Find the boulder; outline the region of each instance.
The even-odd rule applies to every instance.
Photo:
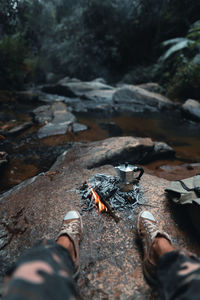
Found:
[[[63,96],[70,97],[85,97],[88,92],[100,90],[111,90],[114,88],[104,83],[103,84],[101,80],[95,80],[88,82],[84,82],[77,80],[72,80],[67,77],[61,80],[55,85],[49,85],[43,86],[42,91],[47,93],[51,93]]]
[[[128,85],[121,88],[117,89],[113,96],[113,101],[115,105],[123,108],[128,111],[138,112],[142,112],[146,110],[148,110],[154,112],[159,111],[163,109],[171,109],[175,107],[174,103],[167,98],[157,93],[154,93],[133,85]]]
[[[191,119],[196,121],[200,121],[200,103],[197,101],[192,99],[188,99],[182,106],[182,110],[184,115],[185,116]]]
[[[107,103],[112,104],[113,101],[112,100],[113,95],[115,92],[115,90],[107,89],[102,89],[98,90],[94,90],[86,92],[84,95],[85,98],[95,101],[98,103],[106,102]]]
[[[172,101],[158,93],[153,91],[160,91],[160,87],[155,83],[148,83],[140,86],[124,84],[120,84],[117,88],[107,84],[101,79],[97,79],[88,82],[84,82],[76,79],[72,79],[65,77],[56,84],[43,86],[42,91],[46,93],[56,94],[56,97],[64,96],[64,99],[59,99],[72,107],[72,111],[77,112],[97,112],[106,114],[116,112],[142,112],[147,111],[158,112],[162,110],[171,109],[177,106]],[[52,94],[48,101],[48,96],[43,93],[40,98],[47,102],[52,100]]]
[[[83,299],[152,299],[152,291],[144,279],[142,271],[142,262],[140,249],[137,243],[137,234],[136,225],[137,217],[141,210],[148,209],[156,216],[159,225],[172,236],[173,241],[178,241],[179,246],[198,254],[200,250],[198,240],[193,238],[194,232],[190,234],[186,231],[189,221],[180,214],[183,221],[180,228],[177,208],[172,209],[165,197],[164,190],[169,185],[169,181],[146,174],[142,176],[139,186],[143,194],[141,205],[136,205],[134,211],[114,211],[120,218],[119,224],[107,213],[100,214],[94,209],[90,211],[82,211],[83,203],[78,192],[84,181],[99,173],[111,175],[116,175],[115,169],[110,164],[91,169],[87,168],[91,161],[95,161],[96,153],[102,154],[109,152],[109,144],[112,157],[118,158],[122,148],[121,141],[117,138],[113,141],[109,140],[92,143],[77,144],[70,150],[63,153],[49,171],[29,180],[7,193],[0,195],[0,228],[1,242],[0,246],[1,264],[1,272],[5,271],[6,266],[25,250],[33,245],[38,240],[45,237],[55,239],[60,229],[63,217],[68,210],[75,209],[81,211],[84,225],[83,238],[80,247],[80,273],[77,282],[78,288]],[[132,148],[139,148],[135,153],[141,151],[141,156],[146,156],[146,152],[153,147],[153,142],[149,140],[135,139],[132,143]],[[124,138],[123,146],[129,153],[130,145],[129,138]],[[104,158],[105,164],[109,161]],[[125,139],[129,145],[125,145]],[[133,157],[134,162],[138,161]]]
[[[159,159],[170,158],[174,156],[175,152],[171,147],[164,143],[160,142],[154,142],[149,138],[120,137],[116,138],[110,138],[106,139],[99,143],[99,147],[93,147],[91,142],[91,148],[87,154],[88,155],[87,162],[87,168],[92,168],[107,164],[115,165],[119,163],[127,161],[131,163],[138,163],[143,164],[153,160]]]

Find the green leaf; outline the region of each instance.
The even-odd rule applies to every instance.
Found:
[[[168,49],[163,56],[161,56],[160,60],[165,60],[169,58],[170,56],[176,52],[188,47],[189,46],[195,44],[195,42],[191,40],[187,39],[183,39]]]
[[[200,20],[196,21],[195,23],[193,23],[188,32],[190,33],[194,31],[199,31],[200,29]]]
[[[176,38],[164,41],[163,43],[162,41],[162,44],[164,47],[172,44],[176,44],[183,41],[188,40],[185,38],[180,37]]]

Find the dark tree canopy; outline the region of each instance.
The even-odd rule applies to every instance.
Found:
[[[126,74],[125,78],[137,83],[162,78],[162,81],[168,80],[166,74],[176,70],[176,64],[170,66],[161,73],[156,71],[160,68],[157,63],[159,56],[163,53],[162,42],[175,37],[184,37],[193,23],[200,19],[200,2],[195,0],[128,0],[124,1],[118,0],[6,0],[0,0],[1,7],[0,20],[1,45],[0,50],[12,44],[14,61],[20,61],[22,71],[24,68],[24,81],[42,82],[46,80],[48,73],[53,73],[59,78],[65,76],[76,77],[87,80],[96,77],[103,77],[110,81],[120,80]],[[0,52],[2,68],[9,74],[3,58],[6,52]],[[9,63],[9,70],[12,69],[12,63]],[[12,80],[4,79],[10,84]],[[16,51],[23,48],[25,51]],[[10,47],[8,52],[12,55]],[[16,57],[21,54],[20,58]]]
[[[18,4],[19,0],[0,0],[0,33],[1,37],[3,34],[9,34],[16,30],[17,19],[18,9]]]

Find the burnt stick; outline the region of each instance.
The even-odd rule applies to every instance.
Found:
[[[103,196],[98,193],[100,197],[102,203],[107,207],[108,211],[109,214],[111,214],[109,215],[113,217],[116,223],[117,223],[121,220],[120,219],[113,211],[112,208],[108,202],[103,198]]]

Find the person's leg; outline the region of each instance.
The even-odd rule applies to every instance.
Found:
[[[157,285],[159,298],[163,300],[174,299],[195,300],[200,298],[200,260],[195,255],[175,250],[171,243],[171,240],[167,233],[160,230],[153,215],[149,211],[144,211],[139,214],[137,227],[139,235],[142,240],[144,251],[144,263],[143,261],[144,274],[148,281],[153,284]]]
[[[9,300],[19,300],[31,299],[46,300],[50,299],[54,300],[61,299],[80,299],[74,283],[73,278],[77,273],[79,262],[79,247],[78,245],[80,240],[82,228],[82,221],[78,212],[74,211],[70,211],[65,216],[62,229],[57,238],[57,242],[51,241],[43,242],[39,245],[31,249],[19,258],[9,273],[9,277],[5,286],[5,295],[4,299]]]

